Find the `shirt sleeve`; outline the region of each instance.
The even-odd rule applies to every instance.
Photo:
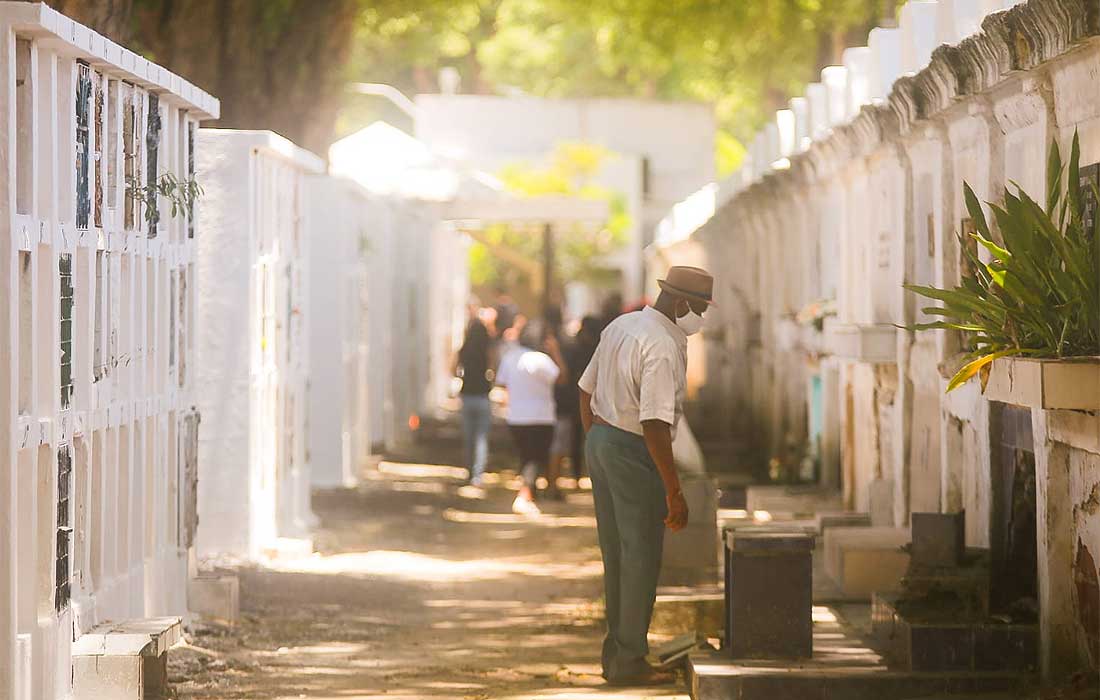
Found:
[[[579,388],[589,395],[594,394],[596,388],[599,358],[600,358],[600,349],[598,346],[580,378],[578,384]]]
[[[673,426],[675,422],[676,408],[676,391],[675,368],[673,360],[668,352],[662,352],[663,348],[654,347],[647,350],[642,359],[639,416],[639,421],[659,420]]]
[[[525,354],[524,358],[527,371],[537,378],[547,384],[552,384],[556,382],[560,374],[561,370],[553,360],[549,356],[544,353],[538,352],[530,352]]]

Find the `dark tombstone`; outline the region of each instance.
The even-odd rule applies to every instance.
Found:
[[[914,566],[923,567],[956,567],[961,564],[965,550],[965,511],[957,513],[911,513],[911,561]]]
[[[725,534],[726,570],[726,650],[733,658],[808,658],[812,656],[812,557],[814,537],[804,534],[726,530]]]

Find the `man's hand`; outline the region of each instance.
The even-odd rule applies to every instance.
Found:
[[[665,520],[665,524],[672,532],[676,532],[684,528],[688,522],[689,510],[682,492],[676,491],[666,497],[668,511],[668,515]]]
[[[665,489],[668,514],[664,522],[669,529],[674,532],[681,530],[687,524],[688,508],[682,492],[672,450],[671,425],[659,420],[646,420],[642,422],[644,440],[651,457],[657,468]]]

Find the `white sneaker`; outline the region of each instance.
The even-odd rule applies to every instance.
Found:
[[[512,511],[516,514],[528,517],[537,517],[541,515],[541,511],[535,503],[518,495],[512,505]]]

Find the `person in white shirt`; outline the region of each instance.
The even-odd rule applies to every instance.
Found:
[[[543,334],[541,324],[527,323],[520,316],[516,322],[520,341],[510,345],[502,357],[496,376],[497,384],[507,389],[508,397],[506,420],[520,456],[524,484],[513,504],[513,512],[525,515],[538,515],[540,511],[534,501],[538,476],[547,470],[556,417],[554,394],[554,384],[567,379],[559,348],[552,334]]]
[[[657,282],[662,290],[654,305],[616,318],[603,331],[596,352],[579,382],[581,416],[586,435],[585,453],[593,489],[604,574],[607,631],[602,650],[603,676],[614,685],[654,685],[674,682],[675,675],[652,668],[645,660],[648,650],[647,635],[656,594],[665,526],[675,532],[687,525],[688,511],[674,463],[672,442],[682,410],[686,379],[686,337],[702,329],[703,315],[712,303],[713,278],[699,267],[671,267],[666,278]]]

